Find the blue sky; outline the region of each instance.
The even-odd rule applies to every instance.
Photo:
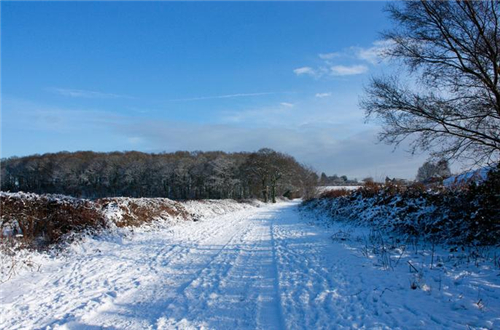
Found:
[[[401,148],[393,152],[393,147],[376,143],[377,123],[365,124],[363,111],[359,109],[358,100],[371,75],[392,71],[392,67],[377,55],[387,46],[380,41],[379,32],[391,26],[381,2],[255,2],[180,3],[164,2],[1,2],[2,116],[1,157],[61,151],[92,150],[96,151],[137,150],[149,152],[188,150],[252,151],[267,147],[289,153],[318,170],[361,178],[369,175],[377,177],[393,176],[413,178],[418,167],[426,159],[423,155],[412,157]]]

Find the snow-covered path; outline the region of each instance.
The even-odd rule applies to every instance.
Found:
[[[150,231],[138,231],[130,238],[92,240],[82,244],[66,258],[57,258],[43,265],[39,272],[28,273],[0,285],[2,314],[0,328],[7,329],[56,328],[71,329],[179,329],[192,328],[225,329],[326,329],[377,328],[381,329],[410,328],[465,328],[485,324],[480,311],[467,312],[460,307],[443,305],[441,300],[422,292],[413,291],[408,288],[407,277],[395,281],[395,276],[371,267],[366,258],[361,258],[338,242],[333,242],[327,230],[309,225],[300,217],[295,202],[275,205],[241,211],[216,218]],[[498,292],[498,288],[492,288],[489,294],[495,296]]]

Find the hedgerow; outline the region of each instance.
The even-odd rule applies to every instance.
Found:
[[[401,186],[389,184],[385,185],[371,183],[349,194],[342,193],[330,195],[326,195],[304,202],[301,208],[327,214],[334,221],[345,221],[358,225],[367,225],[376,227],[387,232],[399,234],[403,236],[419,237],[441,243],[487,245],[500,243],[500,167],[490,171],[487,181],[480,184],[472,183],[468,186],[459,190],[450,190],[442,188],[426,189],[423,185]]]

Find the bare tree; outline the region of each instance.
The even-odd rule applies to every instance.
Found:
[[[361,102],[368,119],[379,119],[384,127],[379,139],[388,143],[397,145],[410,136],[414,138],[411,143],[412,152],[430,150],[436,158],[458,159],[470,157],[478,163],[498,160],[500,153],[500,48],[499,1],[426,1],[422,0],[391,4],[386,8],[395,24],[393,29],[383,34],[391,45],[386,54],[389,58],[400,63],[409,74],[410,80],[404,81],[393,76],[373,78]]]
[[[269,182],[271,174],[271,170],[269,162],[270,155],[275,151],[267,148],[264,148],[255,153],[250,154],[246,162],[243,167],[243,172],[245,176],[249,179],[249,182],[254,182],[254,185],[258,185],[260,188],[262,199],[266,204],[269,199]]]
[[[419,182],[426,183],[430,182],[434,180],[437,181],[441,181],[447,177],[451,176],[451,172],[449,168],[448,162],[443,159],[436,163],[427,161],[419,168],[417,173],[416,180]]]
[[[361,180],[364,184],[371,184],[375,182],[373,178],[374,177],[367,177]]]
[[[233,198],[237,199],[262,197],[266,201],[276,201],[277,196],[282,196],[290,192],[296,197],[303,196],[309,182],[303,178],[310,175],[310,169],[298,163],[293,157],[268,149],[262,149],[258,152],[225,153],[220,151],[206,152],[199,151],[152,154],[133,151],[105,153],[83,152],[35,155],[18,158],[14,157],[1,160],[0,182],[2,190],[35,192],[36,193],[57,193],[90,198],[114,196],[149,197],[165,197],[176,199]]]
[[[298,174],[298,176],[300,179],[300,186],[302,186],[302,191],[300,195],[306,200],[313,198],[317,196],[318,176],[313,168],[302,164],[299,168],[301,169]],[[293,195],[290,197],[294,197]]]

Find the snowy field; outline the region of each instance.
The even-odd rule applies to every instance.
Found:
[[[431,257],[422,252],[402,252],[398,260],[394,259],[390,269],[367,251],[362,229],[327,227],[297,210],[297,201],[240,210],[227,214],[204,218],[196,222],[183,222],[167,226],[158,225],[114,232],[110,235],[73,244],[64,254],[56,257],[33,256],[34,270],[22,272],[1,285],[1,311],[0,328],[7,329],[315,329],[500,329],[500,281],[498,265],[462,263],[453,267],[444,258],[433,270],[420,271]]]
[[[335,190],[356,190],[362,187],[363,186],[319,186],[317,189],[318,193],[322,193],[326,191]]]

